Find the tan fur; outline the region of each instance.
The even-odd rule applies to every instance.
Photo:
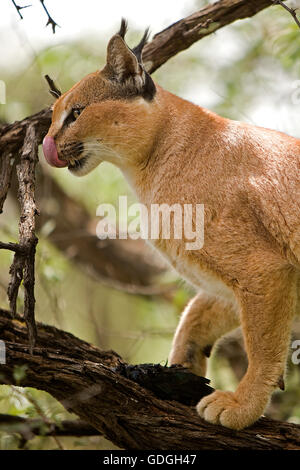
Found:
[[[217,391],[201,400],[197,407],[199,414],[207,420],[236,430],[250,425],[263,413],[272,392],[276,388],[285,368],[292,320],[297,307],[299,288],[300,248],[300,186],[299,177],[300,155],[300,140],[281,133],[226,119],[180,98],[157,86],[155,96],[149,100],[144,99],[138,87],[144,76],[127,48],[117,46],[124,40],[117,35],[110,41],[107,65],[103,70],[85,77],[55,102],[52,123],[48,135],[54,137],[60,159],[76,158],[76,144],[83,143],[84,150],[79,159],[89,153],[87,164],[76,173],[83,176],[105,159],[119,166],[130,182],[140,201],[149,206],[154,203],[205,204],[205,246],[199,251],[185,251],[184,240],[158,240],[153,243],[170,261],[182,276],[200,289],[198,296],[189,304],[180,321],[173,343],[169,362],[184,364],[197,374],[205,374],[207,350],[223,335],[241,323],[249,362],[248,370],[235,392]],[[62,127],[63,118],[76,106],[84,107],[79,118],[67,127]],[[113,67],[117,68],[116,74],[129,68],[128,74],[131,85],[137,87],[137,95],[128,92],[125,78],[113,79]]]

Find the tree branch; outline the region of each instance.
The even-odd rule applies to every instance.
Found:
[[[40,0],[40,2],[42,6],[48,17],[48,22],[47,20],[46,26],[51,25],[53,34],[55,34],[55,28],[60,26],[53,20],[53,19],[49,13],[49,12],[44,3],[46,1],[44,0]]]
[[[34,269],[35,263],[35,254],[37,239],[35,232],[35,216],[37,212],[34,195],[35,181],[35,167],[38,160],[38,145],[34,126],[32,123],[27,129],[19,163],[16,165],[19,187],[19,198],[21,209],[21,213],[19,225],[20,250],[15,251],[14,259],[10,269],[11,278],[8,288],[8,295],[12,312],[16,313],[16,305],[19,288],[22,280],[24,287],[24,315],[28,328],[30,348],[32,352],[36,338],[36,330],[34,312],[35,302],[34,291],[35,273]]]
[[[56,99],[60,97],[62,93],[61,92],[57,87],[54,82],[53,79],[50,78],[46,73],[45,78],[49,86],[49,91],[52,96]]]
[[[281,5],[284,9],[290,13],[299,28],[300,28],[300,22],[297,16],[296,11],[296,10],[287,6],[283,1],[279,0],[272,0],[273,4],[276,5]]]
[[[256,424],[245,430],[237,432],[205,422],[197,416],[194,407],[186,406],[176,401],[164,400],[158,398],[151,392],[116,372],[115,368],[124,362],[114,351],[102,351],[77,338],[70,334],[53,327],[38,324],[38,339],[33,355],[30,355],[26,341],[26,328],[20,316],[14,320],[8,312],[0,310],[0,337],[5,341],[7,362],[1,366],[1,374],[5,376],[4,382],[13,383],[13,373],[15,366],[26,365],[26,375],[21,385],[33,387],[46,391],[56,398],[69,410],[77,414],[80,418],[93,427],[119,447],[127,449],[188,450],[240,450],[244,449],[259,450],[296,449],[300,447],[300,426],[275,421],[262,417]]]
[[[48,18],[46,25],[47,27],[49,24],[51,25],[53,34],[55,34],[56,30],[55,32],[56,27],[60,27],[54,20],[51,16],[48,10],[45,5],[45,0],[39,0]],[[18,13],[20,17],[20,19],[23,19],[23,15],[21,14],[21,10],[29,7],[33,5],[31,5],[19,6],[16,2],[15,0],[12,0],[12,2]]]
[[[12,2],[16,9],[20,17],[20,19],[23,19],[23,17],[21,13],[21,10],[27,8],[31,6],[31,5],[20,6],[16,4],[15,0],[12,0]]]
[[[14,252],[19,253],[25,254],[26,253],[26,249],[19,244],[10,242],[9,243],[5,243],[0,241],[0,249],[4,249],[9,250]]]
[[[144,47],[143,54],[143,60],[145,67],[149,73],[152,73],[172,57],[191,46],[191,45],[204,37],[209,35],[221,28],[232,23],[237,20],[250,17],[272,4],[271,0],[221,0],[211,5],[206,6],[197,12],[173,24],[164,30],[154,36],[153,40]]]
[[[0,413],[0,431],[8,433],[19,433],[25,440],[29,440],[36,436],[74,436],[80,437],[81,436],[93,436],[100,435],[96,429],[81,420],[64,420],[58,424],[54,422],[49,422],[46,427],[42,419],[25,418],[23,417]]]

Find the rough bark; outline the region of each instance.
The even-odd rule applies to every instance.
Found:
[[[148,71],[152,73],[163,64],[172,57],[191,46],[195,42],[225,26],[230,24],[239,19],[250,17],[274,3],[269,0],[221,0],[205,7],[199,11],[173,24],[164,30],[154,36],[153,40],[146,46],[143,52],[143,60]]]
[[[28,351],[26,328],[21,318],[13,319],[9,313],[2,310],[0,314],[0,335],[6,345],[6,364],[1,365],[0,371],[5,383],[12,383],[14,366],[27,365],[26,376],[20,385],[35,387],[48,392],[62,403],[69,410],[77,414],[80,418],[93,427],[120,448],[139,450],[144,449],[171,450],[263,450],[300,449],[300,427],[296,425],[263,418],[246,430],[237,432],[207,423],[198,417],[193,407],[186,406],[178,402],[158,399],[154,394],[115,372],[113,368],[123,362],[119,355],[111,351],[102,351],[75,337],[68,333],[49,326],[38,324],[38,340],[32,356]]]
[[[35,300],[34,294],[35,274],[35,257],[36,245],[38,240],[35,234],[35,217],[38,212],[35,202],[35,168],[38,161],[38,145],[33,124],[27,128],[24,142],[20,156],[20,160],[16,166],[18,182],[18,196],[21,210],[19,226],[19,245],[22,249],[15,252],[13,262],[10,268],[11,279],[8,288],[8,295],[12,312],[15,314],[18,293],[21,282],[23,281],[24,289],[24,317],[27,324],[29,336],[29,341],[31,350],[34,346],[36,335],[36,330],[34,314]]]

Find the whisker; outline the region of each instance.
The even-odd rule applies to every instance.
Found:
[[[58,149],[63,153],[69,153],[71,159],[74,152],[83,147],[83,157],[85,153],[91,153],[96,156],[97,154],[99,155],[104,154],[106,157],[116,159],[120,161],[130,161],[130,158],[119,154],[118,150],[112,147],[120,142],[122,143],[122,147],[129,150],[132,155],[138,155],[138,151],[134,149],[134,143],[141,141],[137,138],[132,138],[130,144],[125,143],[123,137],[116,136],[111,140],[107,140],[104,142],[100,139],[88,139],[77,142],[71,142]],[[77,159],[74,157],[75,161]]]

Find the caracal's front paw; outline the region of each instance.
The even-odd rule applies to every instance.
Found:
[[[231,429],[240,430],[251,425],[260,417],[263,412],[264,406],[261,406],[253,400],[240,399],[236,393],[218,390],[200,400],[196,408],[199,415],[207,421],[216,424],[220,424]]]
[[[200,376],[205,377],[206,373],[207,363],[207,357],[209,357],[208,347],[204,351],[194,343],[191,342],[179,346],[175,344],[172,349],[169,356],[168,365],[179,364],[187,368],[196,375]],[[209,351],[212,350],[210,346]]]
[[[200,359],[202,360],[194,361],[195,362],[184,360],[186,359],[178,358],[172,358],[168,360],[168,365],[176,365],[174,364],[180,365],[187,368],[188,369],[194,374],[200,376],[205,377],[206,371],[206,358],[204,357]]]

